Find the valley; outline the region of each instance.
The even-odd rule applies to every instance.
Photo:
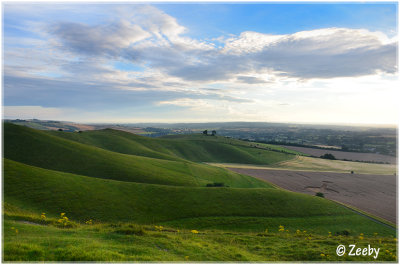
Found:
[[[384,242],[392,255],[380,256],[381,260],[393,260],[396,241],[396,229],[381,224],[330,200],[337,199],[324,189],[325,198],[314,196],[316,191],[311,189],[306,192],[293,186],[296,181],[309,186],[319,186],[304,179],[289,180],[287,187],[279,181],[286,179],[287,169],[323,171],[344,171],[355,170],[354,178],[366,174],[392,173],[397,165],[368,164],[344,161],[333,161],[308,157],[275,145],[260,145],[227,137],[198,134],[188,135],[174,135],[155,138],[144,137],[118,130],[108,129],[79,132],[44,131],[8,123],[3,124],[4,139],[3,178],[4,196],[3,212],[5,228],[4,261],[36,260],[45,261],[70,260],[126,261],[166,260],[173,261],[216,261],[221,260],[246,261],[301,260],[368,260],[367,257],[337,257],[334,252],[336,242],[349,242],[360,237],[378,242]],[[388,215],[382,215],[378,212],[370,212],[393,222],[393,209],[385,208]],[[314,172],[307,175],[335,178],[341,174]],[[304,244],[304,248],[295,252],[283,250],[298,244]],[[315,242],[321,242],[319,249],[311,250]],[[365,175],[372,182],[380,176]],[[383,200],[394,200],[392,192]],[[218,253],[210,251],[211,246],[219,249]],[[261,170],[262,176],[255,175],[256,170]],[[88,244],[86,238],[91,238],[94,243]],[[367,197],[372,194],[368,191],[363,194]],[[231,166],[240,164],[238,169]],[[47,239],[36,241],[38,237]],[[226,245],[227,241],[236,243]],[[62,216],[68,216],[67,222]]]

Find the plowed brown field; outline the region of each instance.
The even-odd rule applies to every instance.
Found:
[[[314,195],[318,192],[322,192],[326,198],[334,200],[357,208],[361,210],[387,220],[396,224],[396,175],[375,175],[325,172],[297,171],[284,170],[262,169],[240,168],[228,167],[230,170],[265,180],[287,190]]]

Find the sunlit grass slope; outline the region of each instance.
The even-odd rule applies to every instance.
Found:
[[[4,230],[3,261],[8,262],[25,261],[71,261],[86,262],[90,261],[117,262],[161,262],[166,261],[179,262],[232,261],[239,262],[248,261],[269,262],[284,261],[317,261],[321,262],[336,261],[377,262],[388,261],[397,261],[397,243],[393,237],[371,236],[360,239],[358,235],[345,237],[339,236],[318,235],[308,232],[302,232],[290,231],[278,232],[278,226],[266,233],[262,232],[250,233],[227,231],[212,231],[198,230],[199,233],[194,233],[189,230],[179,230],[167,227],[160,230],[152,226],[139,226],[135,224],[105,224],[83,225],[77,228],[67,229],[62,229],[51,226],[34,225],[6,217],[3,223]],[[376,261],[372,256],[337,256],[335,252],[338,245],[342,244],[347,246],[355,243],[362,248],[370,246],[381,249]]]
[[[94,177],[133,182],[188,186],[203,186],[211,182],[221,182],[232,187],[268,187],[267,183],[250,177],[231,172],[227,170],[203,164],[199,164],[177,158],[176,161],[124,154],[69,140],[27,127],[4,123],[4,157],[16,161],[48,169]]]
[[[364,163],[360,162],[348,161],[333,160],[318,158],[310,157],[298,156],[293,159],[277,163],[273,165],[259,165],[227,163],[208,163],[211,165],[222,167],[224,168],[229,167],[233,168],[264,169],[277,169],[299,171],[307,171],[328,172],[349,173],[352,171],[357,174],[366,174],[387,175],[391,175],[395,174],[397,169],[397,165],[387,164]]]
[[[324,159],[318,158],[298,156],[294,159],[277,163],[274,167],[291,170],[301,170],[324,171],[328,171],[346,173],[353,171],[356,173],[367,174],[374,174],[391,175],[396,174],[397,165],[387,164],[361,163],[363,162],[345,161]]]
[[[270,151],[275,147],[259,144],[251,143],[219,136],[206,136],[201,134],[185,135],[176,135],[158,138],[152,138],[135,135],[127,132],[109,129],[94,131],[87,131],[80,133],[75,133],[48,131],[46,133],[82,143],[92,145],[108,150],[121,153],[173,160],[185,159],[197,162],[216,162],[239,163],[260,164],[269,165],[293,158],[293,151],[279,147],[276,151]]]
[[[90,219],[100,222],[121,222],[132,221],[147,224],[151,223],[170,222],[175,226],[190,227],[195,228],[203,222],[201,218],[205,218],[203,228],[207,222],[210,228],[221,228],[228,227],[233,230],[250,230],[261,231],[267,227],[275,227],[278,222],[287,223],[294,228],[310,227],[306,223],[313,223],[312,230],[316,232],[325,232],[329,229],[340,231],[347,229],[354,232],[367,232],[394,233],[391,229],[387,228],[357,214],[337,204],[322,198],[270,188],[256,188],[252,189],[236,188],[183,187],[125,182],[95,178],[48,170],[27,165],[4,159],[4,201],[18,209],[35,213],[45,212],[50,217],[56,217],[61,212],[65,212],[73,220],[81,222]],[[244,218],[253,218],[250,225]]]

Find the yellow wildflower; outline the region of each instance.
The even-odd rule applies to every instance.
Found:
[[[323,257],[326,255],[323,253],[319,254]]]
[[[163,230],[163,226],[153,226],[157,229],[155,230],[162,231]]]
[[[196,230],[191,230],[191,233],[197,234],[200,233]]]

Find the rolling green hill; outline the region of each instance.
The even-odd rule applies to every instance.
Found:
[[[181,159],[171,160],[159,159],[135,155],[130,155],[109,151],[104,149],[55,136],[42,131],[6,123],[4,127],[4,157],[12,160],[48,169],[94,177],[133,182],[173,185],[194,186],[203,186],[211,182],[221,182],[232,187],[268,187],[267,183],[250,177],[234,173],[227,170],[207,165],[194,163],[190,161]]]
[[[268,165],[287,160],[293,158],[293,152],[280,148],[278,152],[268,150],[266,147],[257,149],[255,144],[234,139],[230,139],[220,136],[206,136],[201,134],[189,135],[176,135],[158,138],[152,138],[135,135],[127,132],[110,129],[105,130],[87,131],[80,133],[73,133],[53,131],[49,131],[43,132],[49,134],[82,143],[99,147],[108,150],[120,153],[172,160],[184,159],[196,162],[215,162],[238,163],[259,164]]]
[[[278,222],[292,225],[288,227],[308,227],[312,230],[318,232],[325,231],[333,226],[337,229],[344,225],[351,230],[360,231],[364,233],[378,231],[382,233],[390,233],[390,229],[385,230],[381,225],[375,223],[335,203],[321,198],[270,188],[247,189],[243,188],[224,188],[184,187],[124,182],[120,181],[101,179],[48,170],[4,159],[4,201],[22,210],[39,213],[45,212],[50,216],[56,217],[61,212],[67,213],[70,218],[82,222],[91,219],[102,222],[136,222],[148,224],[171,221],[178,227],[180,223],[183,227],[190,226],[186,223],[193,218],[203,227],[208,225],[215,228],[226,226],[227,218],[231,221],[229,226],[232,230],[245,228],[258,230],[266,226],[276,227]],[[309,227],[308,222],[312,222],[315,227]],[[253,218],[249,227],[249,217]],[[212,223],[208,218],[214,217]]]
[[[198,162],[245,163],[272,165],[295,157],[284,152],[277,152],[254,146],[250,143],[226,138],[200,135],[190,135],[166,137],[156,139],[137,136],[126,132],[111,130],[105,130],[77,133],[41,131],[21,126],[4,123],[3,191],[3,213],[5,226],[4,249],[5,261],[36,260],[41,261],[64,260],[88,261],[223,260],[312,260],[322,260],[321,252],[326,253],[344,241],[353,242],[362,233],[377,244],[384,244],[390,255],[382,256],[380,260],[395,260],[395,229],[378,223],[340,205],[323,198],[276,189],[272,185],[257,179]],[[75,225],[71,228],[56,226],[60,213],[65,213]],[[206,183],[221,182],[230,187],[206,187]],[[292,257],[289,251],[307,246]],[[209,249],[214,247],[218,248],[211,256]],[[94,220],[94,224],[83,224],[90,219]],[[280,225],[285,227],[284,231],[277,231]],[[160,229],[153,225],[162,225],[167,227]],[[46,218],[42,218],[40,213],[46,213]],[[351,237],[341,237],[349,233]],[[262,249],[260,244],[269,248]]]

